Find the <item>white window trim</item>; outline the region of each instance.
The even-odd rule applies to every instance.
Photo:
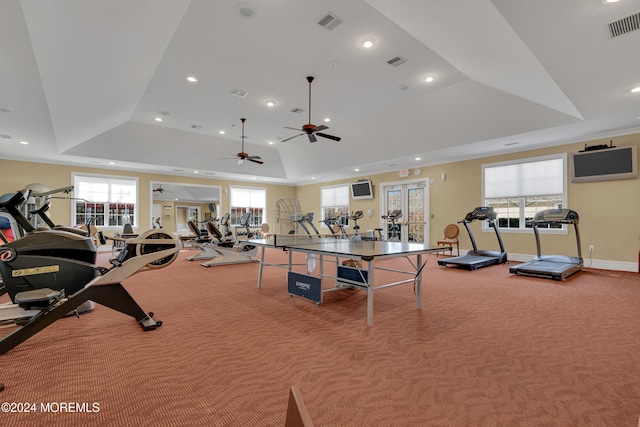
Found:
[[[240,189],[259,190],[264,191],[264,198],[263,219],[262,217],[263,223],[267,222],[268,214],[267,210],[268,208],[267,204],[268,200],[268,191],[266,187],[249,186],[229,185],[229,207],[228,211],[231,212],[231,208],[233,207],[231,197],[232,199],[232,191],[235,189]]]
[[[328,229],[328,227],[323,220],[325,219],[322,215],[324,207],[322,203],[322,193],[324,189],[343,187],[347,187],[347,204],[349,211],[343,214],[350,216],[351,202],[351,191],[349,183],[344,183],[342,184],[337,184],[325,186],[320,187],[320,212],[321,218],[319,218],[320,223],[320,227],[323,228]],[[351,222],[347,218],[347,224],[344,225],[344,228],[348,229],[352,227]]]
[[[563,175],[562,206],[568,208],[568,180],[567,157],[567,153],[559,153],[550,155],[540,156],[520,159],[508,161],[485,164],[481,164],[481,205],[485,206],[485,169],[487,168],[534,162],[547,160],[562,159],[563,165]],[[500,228],[500,234],[519,234],[517,233],[533,234],[533,228]],[[538,228],[539,234],[568,234],[568,227],[564,225],[559,229]],[[487,221],[483,221],[481,231],[494,233],[493,229],[489,227]]]
[[[76,177],[81,176],[92,177],[96,177],[108,179],[119,179],[134,180],[136,183],[136,195],[134,215],[134,229],[138,229],[140,226],[140,218],[139,214],[140,210],[140,186],[139,177],[135,176],[120,175],[100,174],[85,172],[71,172],[71,182],[75,187],[76,181]],[[70,199],[70,224],[75,224],[75,216],[74,205],[78,200]],[[123,226],[111,226],[105,225],[100,227],[100,229],[109,230],[120,230]],[[74,196],[76,191],[74,187]]]

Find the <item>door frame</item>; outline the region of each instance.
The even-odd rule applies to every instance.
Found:
[[[382,212],[386,213],[385,208],[386,198],[381,197],[385,191],[385,187],[390,186],[397,186],[424,183],[425,193],[425,208],[424,217],[425,221],[424,232],[424,243],[429,245],[430,239],[430,192],[429,188],[430,182],[430,178],[426,176],[420,178],[405,180],[385,182],[381,182],[379,185],[379,194],[378,194],[380,202],[379,208],[382,216]],[[380,217],[380,226],[384,231],[385,227],[385,221]],[[407,234],[403,232],[403,240]],[[403,217],[405,214],[403,211]]]

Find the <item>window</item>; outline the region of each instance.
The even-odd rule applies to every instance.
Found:
[[[266,220],[266,189],[262,188],[236,187],[230,187],[230,208],[231,224],[234,225],[240,224],[240,219],[243,214],[250,212],[249,223],[250,227],[260,227]]]
[[[483,198],[485,206],[493,207],[497,214],[497,220],[501,230],[524,230],[532,227],[528,223],[538,211],[566,206],[566,154],[525,159],[519,161],[489,164],[482,166],[483,178]],[[565,228],[559,224],[556,228]]]
[[[89,222],[96,226],[103,227],[111,227],[119,229],[126,223],[137,226],[137,197],[138,179],[133,177],[118,177],[103,175],[84,175],[72,173],[74,189],[74,199],[72,199],[72,224],[80,225]]]
[[[340,218],[340,224],[344,225],[348,225],[348,217],[350,212],[349,199],[350,190],[348,184],[321,188],[321,210],[322,220],[327,219],[332,214],[339,212],[343,215]],[[324,221],[320,226],[326,227]]]

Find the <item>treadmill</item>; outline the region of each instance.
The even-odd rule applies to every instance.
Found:
[[[509,273],[553,279],[554,280],[563,281],[568,277],[580,271],[583,267],[583,260],[581,252],[580,236],[578,227],[579,219],[577,212],[569,209],[562,209],[558,208],[541,211],[535,214],[532,224],[537,246],[537,256],[531,261],[510,267]],[[555,225],[558,224],[574,224],[577,246],[577,257],[561,255],[542,255],[538,227],[541,225]]]
[[[438,260],[438,264],[442,266],[451,266],[469,270],[476,270],[479,268],[507,262],[507,256],[496,220],[497,215],[492,207],[476,207],[472,212],[468,213],[463,220],[458,222],[464,225],[474,248],[465,255]],[[478,250],[474,237],[468,224],[476,220],[487,220],[490,227],[494,229],[500,247],[500,251]]]

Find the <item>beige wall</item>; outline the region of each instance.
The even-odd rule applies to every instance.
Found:
[[[13,161],[7,160],[0,160],[0,194],[13,193],[22,189],[28,184],[39,183],[44,185],[51,189],[61,188],[72,184],[71,172],[76,172],[133,177],[139,177],[139,197],[138,220],[140,225],[137,231],[143,231],[150,228],[151,206],[151,181],[220,186],[222,190],[221,204],[224,212],[229,211],[229,186],[239,186],[267,188],[267,217],[270,224],[274,222],[274,207],[277,200],[281,198],[295,198],[295,187],[291,186],[268,184],[257,182],[245,182],[183,177],[105,169]],[[70,220],[70,211],[71,207],[69,201],[53,199],[51,209],[49,213],[54,223],[68,225]],[[172,231],[171,227],[175,228],[175,207],[169,210],[162,209],[163,224],[167,231]],[[170,212],[171,218],[167,219],[164,215]],[[164,206],[174,202],[163,202]]]
[[[582,183],[568,183],[568,207],[579,213],[583,256],[589,258],[588,245],[595,245],[594,259],[636,263],[638,258],[640,230],[640,179]],[[217,185],[222,187],[222,210],[227,211],[229,207],[229,185],[234,185],[267,188],[267,204],[268,222],[274,230],[274,207],[277,200],[283,198],[295,198],[299,200],[303,212],[316,212],[315,225],[320,220],[320,186],[352,182],[356,179],[298,186],[275,185],[179,177],[108,170],[0,160],[0,194],[14,192],[31,183],[41,183],[52,189],[71,185],[71,171],[130,176],[138,176],[140,180],[140,197],[139,220],[143,229],[150,227],[150,181],[189,183],[204,185]],[[430,239],[432,243],[442,237],[442,231],[448,223],[459,221],[475,207],[481,205],[481,164],[561,153],[574,153],[584,148],[584,142],[569,145],[431,166],[415,165],[422,170],[420,177],[433,178],[435,182],[429,186],[431,219],[430,224]],[[366,216],[358,222],[362,230],[380,227],[380,195],[381,183],[402,181],[395,171],[387,173],[363,177],[372,179],[376,196],[373,200],[351,201],[351,211],[363,210]],[[567,235],[542,235],[543,253],[575,254],[575,238],[572,231]],[[535,242],[531,233],[505,233],[503,237],[507,252],[517,254],[535,254]],[[480,231],[480,223],[476,222],[471,225],[478,245],[482,249],[496,249],[497,245],[494,234]],[[52,217],[55,223],[68,224],[70,216],[70,203],[55,200],[52,209]],[[640,141],[640,134],[614,138],[615,146],[637,145]],[[471,247],[468,238],[462,229],[461,243],[463,250]],[[590,141],[589,145],[609,143],[609,139]],[[440,177],[444,171],[448,178],[443,182]],[[370,218],[366,214],[368,210],[374,211]],[[412,175],[404,180],[411,180],[417,178]],[[176,215],[173,208],[170,215]]]
[[[640,229],[640,179],[578,183],[572,183],[568,177],[568,207],[578,212],[583,255],[588,266],[589,253],[588,248],[591,243],[595,246],[593,259],[638,263]],[[431,166],[415,166],[421,170],[420,178],[433,178],[434,182],[429,188],[431,220],[429,230],[431,244],[443,237],[443,230],[446,225],[460,220],[476,206],[481,206],[481,166],[484,164],[567,152],[567,163],[569,168],[570,154],[584,149],[584,142],[569,145]],[[400,179],[395,171],[387,173],[358,178],[370,178],[375,187],[375,199],[351,202],[351,211],[363,210],[366,217],[359,221],[362,231],[380,226],[380,183],[416,180],[414,175]],[[296,187],[296,196],[300,201],[303,212],[320,212],[320,200],[319,189],[323,186],[356,181],[352,179]],[[571,231],[566,235],[541,235],[543,253],[575,255],[576,249],[575,234]],[[532,233],[512,233],[502,232],[502,236],[507,253],[532,255],[536,253],[535,241]],[[482,249],[497,249],[498,245],[493,232],[481,232],[481,223],[475,222],[470,225],[478,246]],[[613,143],[617,146],[627,146],[640,144],[640,134],[614,138]],[[470,250],[471,244],[461,224],[461,248]],[[588,145],[609,144],[609,139],[590,141]],[[372,209],[375,214],[370,218],[366,216],[367,209]],[[441,180],[442,172],[446,172],[446,182]]]

